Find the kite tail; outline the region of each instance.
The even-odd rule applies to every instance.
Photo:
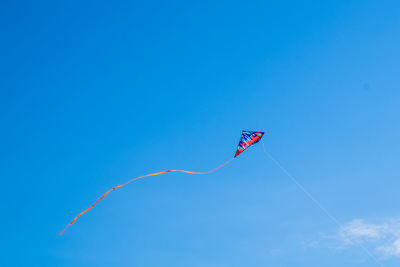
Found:
[[[215,171],[224,166],[233,160],[235,158],[233,158],[228,161],[217,167],[209,171],[205,172],[195,172],[183,170],[168,170],[160,172],[145,175],[137,177],[134,178],[123,184],[116,186],[109,190],[98,199],[95,203],[85,210],[77,215],[59,234],[60,235],[81,216],[90,210],[99,202],[112,191],[124,186],[136,180],[147,177],[152,176],[154,176],[170,172],[180,172],[192,174],[207,174]]]

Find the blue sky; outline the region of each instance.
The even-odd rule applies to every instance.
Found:
[[[354,242],[361,243],[386,266],[400,266],[399,164],[400,70],[400,3],[396,1],[135,1],[55,1],[5,1],[0,7],[0,120],[1,124],[0,159],[2,228],[0,266],[183,266],[336,266],[378,266]],[[57,235],[74,217],[110,188],[136,176],[174,168],[199,171],[212,169],[233,156],[242,129],[265,130],[264,145],[345,227],[339,229],[270,161],[265,158],[260,145],[254,146],[221,170],[205,176],[167,174],[136,182],[113,193],[89,213],[82,217],[61,237]]]

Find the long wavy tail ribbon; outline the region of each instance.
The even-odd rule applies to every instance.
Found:
[[[116,186],[109,190],[98,199],[95,203],[85,210],[77,215],[59,234],[60,235],[71,225],[81,216],[87,212],[91,209],[106,196],[112,191],[124,186],[136,180],[147,177],[152,176],[154,176],[166,173],[173,172],[180,172],[192,174],[207,174],[215,171],[224,166],[233,160],[233,158],[228,161],[217,167],[209,171],[205,172],[195,172],[183,170],[168,170],[160,172],[145,175],[137,177],[134,178],[130,180],[123,184]]]

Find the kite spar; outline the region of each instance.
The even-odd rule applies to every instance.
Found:
[[[191,174],[207,174],[213,172],[226,165],[230,162],[245,150],[254,144],[259,142],[264,134],[264,132],[247,131],[243,131],[234,157],[229,160],[221,165],[209,171],[205,172],[195,172],[183,170],[168,170],[136,177],[120,185],[114,187],[109,190],[105,193],[93,204],[88,208],[77,215],[59,234],[59,235],[63,234],[66,229],[76,221],[79,217],[83,215],[90,210],[95,206],[106,196],[113,191],[126,185],[134,181],[147,177],[154,176],[166,173],[173,172],[181,172]]]

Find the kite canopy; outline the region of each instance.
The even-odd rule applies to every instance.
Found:
[[[236,157],[249,147],[254,144],[260,141],[264,134],[264,132],[248,131],[242,131],[242,133],[238,146],[237,150],[234,157]]]

